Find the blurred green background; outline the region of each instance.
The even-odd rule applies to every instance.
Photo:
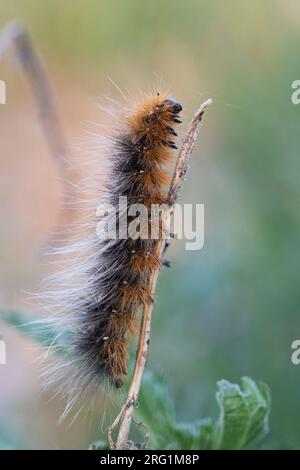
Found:
[[[186,1],[172,0],[143,2],[139,0],[43,0],[0,0],[0,25],[18,17],[26,24],[45,63],[57,96],[58,108],[69,144],[77,146],[85,132],[85,123],[108,119],[97,108],[97,102],[107,107],[103,94],[120,101],[121,97],[110,78],[125,92],[133,96],[152,87],[164,87],[183,104],[185,126],[199,102],[211,96],[216,103],[208,110],[180,202],[205,203],[205,248],[198,252],[185,252],[183,242],[173,242],[169,256],[173,263],[172,269],[164,271],[159,281],[149,363],[149,367],[165,374],[174,398],[179,419],[187,420],[216,414],[215,382],[223,377],[235,383],[243,374],[268,383],[272,391],[273,402],[270,423],[271,432],[261,448],[300,448],[300,368],[291,364],[291,342],[300,337],[299,305],[300,219],[299,214],[300,126],[300,107],[291,103],[291,83],[300,77],[299,49],[300,35],[300,3],[296,0],[190,0]],[[41,264],[38,251],[54,228],[58,218],[60,197],[57,166],[52,161],[38,124],[37,114],[27,81],[13,60],[1,60],[0,77],[7,82],[8,104],[0,107],[1,231],[1,306],[32,310],[21,290],[34,290],[41,273],[47,272],[47,266]],[[59,406],[38,393],[40,379],[30,360],[36,356],[34,345],[3,324],[0,330],[8,345],[8,364],[0,369],[1,385],[0,418],[8,440],[13,439],[18,448],[83,447],[100,435],[97,427],[102,418],[96,415],[92,425],[81,417],[70,431],[56,425]],[[117,410],[113,405],[107,416],[108,422]]]

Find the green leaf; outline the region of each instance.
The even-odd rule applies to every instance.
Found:
[[[211,438],[213,429],[212,426],[212,420],[208,418],[189,423],[174,423],[171,435],[173,439],[170,443],[166,445],[166,448],[173,449],[203,450],[210,449]]]
[[[268,387],[264,384],[257,385],[252,379],[246,377],[242,379],[242,388],[225,380],[221,380],[218,384],[219,390],[216,395],[217,400],[220,407],[220,416],[215,426],[213,444],[213,449],[242,449],[254,439],[265,435],[268,431],[268,418],[270,407],[270,393]]]
[[[163,448],[166,443],[166,437],[169,436],[173,429],[175,420],[175,412],[173,403],[170,397],[168,387],[163,377],[150,371],[146,371],[144,376],[139,398],[139,403],[143,405],[137,409],[138,420],[145,423],[150,432],[151,438],[151,443],[157,448]]]
[[[144,375],[139,401],[144,404],[142,410],[144,418],[147,418],[148,423],[156,426],[161,424],[160,420],[157,420],[157,415],[165,417],[163,427],[165,427],[173,424],[175,417],[175,412],[173,403],[170,396],[168,387],[163,377],[150,371],[146,371]],[[156,413],[152,413],[154,409]]]
[[[46,327],[42,320],[38,319],[34,316],[13,310],[0,310],[0,320],[11,326],[16,327],[19,331],[28,336],[44,347],[48,347],[54,344],[56,338],[58,333],[55,329],[50,327],[48,324]]]
[[[189,423],[177,423],[174,408],[166,382],[160,375],[147,372],[144,379],[140,396],[140,406],[137,411],[139,419],[149,428],[152,446],[157,449],[185,449],[190,450],[195,449],[199,450],[214,449],[242,449],[255,439],[265,436],[268,431],[268,419],[271,401],[269,388],[263,383],[256,384],[253,380],[247,377],[242,378],[242,387],[224,380],[218,382],[219,389],[216,396],[220,409],[220,416],[214,424],[211,418],[202,419]]]
[[[211,441],[212,430],[212,423],[210,419],[200,420],[190,423],[180,423],[176,422],[176,416],[173,402],[171,398],[167,384],[161,375],[146,371],[144,377],[139,400],[141,405],[137,410],[138,417],[149,429],[152,445],[157,449],[208,449]]]
[[[250,419],[246,443],[245,441],[245,445],[249,443],[257,437],[266,435],[268,432],[268,418],[269,412],[271,405],[271,397],[269,387],[265,384],[261,382],[257,385],[253,380],[245,376],[242,380],[242,385],[244,390],[247,394],[247,402],[249,407],[251,420]]]

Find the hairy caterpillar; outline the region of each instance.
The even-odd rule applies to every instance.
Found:
[[[117,388],[122,387],[124,377],[127,373],[128,340],[135,332],[136,314],[139,306],[153,301],[149,292],[148,281],[150,274],[162,264],[155,254],[156,239],[129,238],[100,241],[93,232],[91,251],[88,258],[82,265],[76,266],[77,272],[82,270],[82,274],[78,275],[77,284],[67,289],[62,289],[69,314],[65,319],[65,323],[69,320],[66,350],[70,361],[64,362],[60,376],[71,369],[70,386],[74,393],[96,386],[105,378]],[[114,136],[108,157],[110,166],[105,186],[104,200],[117,208],[119,196],[126,196],[128,204],[141,203],[148,208],[153,204],[160,204],[166,201],[164,186],[169,179],[163,167],[171,160],[172,150],[177,148],[172,138],[177,136],[173,126],[181,122],[178,115],[182,109],[181,105],[172,99],[158,94],[146,99],[125,119],[123,129]]]

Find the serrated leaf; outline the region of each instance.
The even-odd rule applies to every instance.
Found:
[[[237,384],[232,384],[225,380],[218,381],[219,390],[216,395],[217,400],[220,407],[220,415],[215,427],[213,445],[213,449],[230,449],[235,450],[244,448],[248,444],[254,439],[267,433],[268,425],[268,417],[270,406],[270,394],[266,385],[260,384],[258,387],[252,379],[246,377],[242,379],[242,389]]]
[[[243,388],[247,394],[247,401],[251,415],[248,429],[247,438],[244,445],[246,445],[256,438],[256,437],[265,435],[268,431],[268,417],[271,401],[269,388],[265,384],[261,383],[258,385],[251,379],[249,377],[245,377],[241,379]]]

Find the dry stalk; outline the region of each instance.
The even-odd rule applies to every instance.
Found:
[[[50,151],[54,157],[63,162],[66,156],[66,146],[61,128],[60,122],[57,114],[54,97],[47,74],[41,59],[36,50],[23,24],[18,21],[13,21],[5,26],[0,32],[0,59],[9,47],[14,44],[17,58],[28,78],[34,95],[36,99],[40,119]]]

